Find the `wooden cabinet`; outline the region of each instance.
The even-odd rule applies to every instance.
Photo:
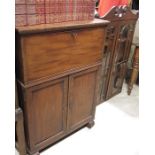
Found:
[[[22,27],[16,29],[16,71],[18,84],[20,103],[24,113],[27,150],[30,155],[33,155],[43,149],[61,139],[80,128],[84,126],[92,127],[94,123],[95,107],[99,100],[99,82],[101,74],[101,67],[103,55],[102,53],[105,35],[105,28],[109,22],[95,19],[94,21],[86,23],[86,22],[75,24],[69,24],[63,27],[61,24],[51,25],[31,26],[26,28]]]
[[[104,57],[102,60],[102,75],[101,92],[100,103],[108,99],[121,92],[125,71],[126,73],[126,67],[129,55],[133,37],[135,25],[138,18],[138,14],[134,14],[129,8],[123,6],[121,7],[114,7],[101,19],[109,20],[111,23],[108,25],[107,30],[107,34],[106,41],[104,49]]]

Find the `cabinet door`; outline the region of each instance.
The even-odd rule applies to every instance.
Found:
[[[107,28],[106,40],[105,41],[103,54],[102,63],[102,70],[101,77],[100,88],[101,86],[100,91],[101,89],[100,94],[100,102],[98,103],[102,103],[104,100],[105,102],[106,96],[108,85],[110,73],[110,69],[113,63],[112,64],[113,60],[113,56],[115,51],[115,43],[117,38],[118,28],[118,23],[116,22],[114,22],[110,24]]]
[[[121,92],[124,79],[126,71],[127,63],[120,63],[122,64],[115,65],[113,66],[111,74],[109,81],[109,84],[107,94],[106,99],[108,99]]]
[[[128,59],[128,57],[130,49],[133,36],[135,24],[131,22],[132,23],[122,23],[119,28],[119,32],[116,42],[116,44],[114,56],[114,63],[116,64],[124,62],[122,61],[127,61]]]
[[[103,54],[102,65],[102,69],[103,69],[107,68],[111,66],[112,56],[113,58],[113,53],[115,49],[115,42],[117,37],[118,25],[117,23],[112,23],[108,26],[107,30],[106,37],[105,41]]]
[[[86,124],[94,118],[95,106],[97,103],[98,84],[98,78],[99,72],[98,67],[93,68],[74,74],[69,77],[69,104],[68,123],[68,127],[71,131],[72,130],[76,129],[85,124]]]
[[[27,135],[29,138],[29,146],[31,151],[37,149],[41,149],[60,138],[65,132],[66,128],[66,119],[67,121],[66,114],[67,101],[68,85],[68,78],[64,78],[49,82],[30,88],[26,89],[26,93],[25,112],[26,110],[25,116],[27,124],[26,129],[27,127]]]

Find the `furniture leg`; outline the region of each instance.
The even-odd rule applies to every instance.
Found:
[[[137,78],[139,70],[139,46],[136,46],[133,60],[133,70],[131,76],[131,78],[128,85],[128,95],[130,95],[133,87],[133,85],[135,82]]]
[[[88,128],[92,128],[93,127],[95,123],[94,120],[91,120],[87,125]]]

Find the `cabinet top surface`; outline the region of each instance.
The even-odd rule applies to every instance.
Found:
[[[108,25],[109,21],[105,20],[97,19],[93,19],[95,20],[89,21],[67,22],[51,24],[45,24],[29,26],[17,27],[16,26],[16,31],[21,34],[40,33],[38,32],[58,31],[68,30],[72,29],[77,28],[94,27],[99,26],[104,26]]]

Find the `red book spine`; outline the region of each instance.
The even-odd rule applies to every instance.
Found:
[[[66,21],[70,21],[74,19],[72,19],[73,5],[73,0],[66,0]]]
[[[73,0],[72,0],[72,4],[71,9],[72,7],[71,14],[72,21],[75,21],[76,13],[75,14],[75,10],[77,3],[77,1]]]
[[[35,4],[36,4],[37,0],[26,0],[27,5],[28,4],[32,4],[30,5]]]
[[[55,18],[54,17],[54,22],[58,23],[59,21],[59,0],[55,0],[55,10],[54,14]]]
[[[37,4],[33,5],[27,5],[27,14],[45,14],[45,11],[44,4]]]
[[[27,5],[28,4],[32,4],[30,5],[34,4],[32,5],[37,4],[41,4],[42,3],[43,5],[44,1],[42,0],[26,0]]]
[[[15,9],[15,14],[17,15],[26,14],[26,4],[16,4]]]
[[[30,15],[27,15],[27,24],[29,25],[33,25],[44,24],[44,15],[42,14],[43,15],[39,14],[34,14]]]
[[[63,9],[62,4],[62,0],[59,0],[58,3],[58,22],[62,22],[62,7]]]
[[[15,4],[26,4],[26,0],[15,0]]]
[[[77,21],[78,21],[79,15],[78,11],[79,13],[79,6],[80,0],[75,1],[77,2],[74,1],[74,20]]]
[[[27,0],[27,24],[30,25],[44,24],[45,22],[45,0]]]
[[[26,15],[15,15],[15,26],[26,26],[27,24]]]

